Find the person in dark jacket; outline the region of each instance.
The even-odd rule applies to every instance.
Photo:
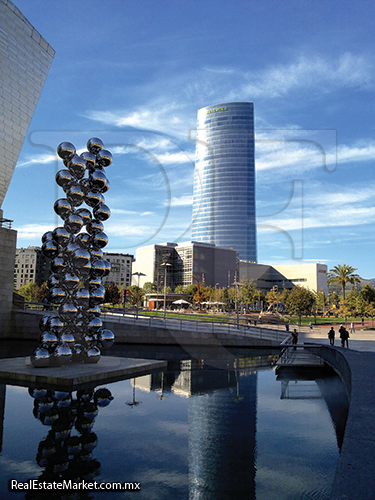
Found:
[[[334,346],[335,334],[334,328],[332,326],[328,333],[328,336],[330,343],[331,346]]]
[[[347,348],[349,347],[348,343],[349,333],[343,326],[344,325],[341,325],[339,330],[341,342],[342,347],[345,347],[345,343]]]

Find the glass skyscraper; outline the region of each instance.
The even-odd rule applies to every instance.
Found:
[[[192,233],[192,240],[214,244],[221,247],[232,248],[238,252],[240,260],[257,261],[255,206],[254,126],[253,103],[243,102],[231,102],[206,107],[198,110],[197,140],[194,182]]]

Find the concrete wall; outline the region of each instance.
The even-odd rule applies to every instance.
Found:
[[[15,258],[17,235],[17,231],[0,227],[0,336],[2,336],[9,333],[10,318],[12,306],[13,290],[14,260]]]
[[[104,317],[102,317],[104,327],[114,332],[116,343],[131,344],[156,344],[160,345],[201,346],[252,347],[250,346],[277,347],[281,342],[264,339],[253,338],[239,334],[221,332],[215,333],[210,332],[212,328],[210,323],[206,324],[207,330],[199,332],[179,330],[178,329],[141,326],[122,322],[120,317],[116,320],[109,320]],[[3,337],[9,338],[29,340],[34,340],[38,341],[40,333],[39,326],[39,321],[44,314],[51,314],[51,313],[39,311],[12,311],[11,334]]]

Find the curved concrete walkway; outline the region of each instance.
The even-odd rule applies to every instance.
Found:
[[[331,498],[333,500],[371,500],[375,498],[375,476],[374,472],[375,460],[375,332],[361,331],[351,334],[349,341],[349,349],[340,347],[340,339],[336,338],[335,347],[330,347],[327,336],[328,328],[300,333],[299,343],[309,342],[323,344],[319,355],[339,373],[347,387],[350,403],[344,438],[336,472]]]

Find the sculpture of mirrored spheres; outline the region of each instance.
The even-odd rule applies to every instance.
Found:
[[[109,243],[103,224],[111,215],[110,209],[105,203],[104,194],[109,190],[109,182],[103,170],[112,164],[112,154],[105,149],[102,140],[94,137],[87,142],[87,150],[78,156],[74,145],[68,142],[62,142],[57,149],[58,156],[63,160],[64,168],[58,171],[55,177],[56,182],[65,194],[54,203],[54,211],[63,220],[60,226],[42,235],[42,253],[51,260],[51,273],[48,280],[49,296],[49,303],[58,308],[58,315],[44,315],[40,322],[40,333],[39,343],[30,358],[34,367],[43,367],[65,365],[72,363],[96,363],[100,359],[101,349],[108,349],[114,344],[114,333],[104,328],[100,318],[100,305],[104,300],[105,290],[100,280],[110,272],[110,265],[103,255],[103,248]]]

